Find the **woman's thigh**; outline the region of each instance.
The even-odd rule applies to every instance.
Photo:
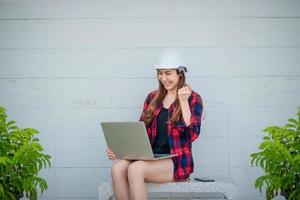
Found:
[[[166,159],[151,161],[143,161],[145,162],[144,167],[145,181],[148,182],[159,183],[170,182],[174,181],[173,177],[173,173],[174,167],[173,162],[171,158]]]

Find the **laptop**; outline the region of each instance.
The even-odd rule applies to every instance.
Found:
[[[136,160],[156,160],[168,158],[173,157],[178,155],[174,154],[153,154],[151,146],[146,129],[144,122],[101,122],[102,129],[105,137],[106,143],[109,149],[113,151],[117,159]]]

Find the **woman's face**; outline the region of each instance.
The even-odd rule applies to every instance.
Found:
[[[177,87],[179,80],[179,75],[178,75],[176,70],[174,69],[162,69],[158,70],[158,80],[162,83],[166,90],[171,91],[175,89],[177,89]]]

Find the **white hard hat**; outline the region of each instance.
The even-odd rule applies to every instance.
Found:
[[[158,63],[155,65],[155,69],[180,69],[184,67],[186,72],[185,64],[182,56],[178,51],[174,49],[168,48],[169,49],[165,49],[161,55],[161,56]]]

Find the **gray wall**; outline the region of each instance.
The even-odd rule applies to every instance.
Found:
[[[249,155],[256,150],[262,136],[261,130],[268,125],[275,124],[282,125],[295,114],[300,102],[300,1],[292,0],[191,0],[187,1],[181,0],[100,0],[78,1],[64,0],[58,1],[44,0],[8,1],[0,0],[0,105],[5,106],[11,119],[15,119],[20,127],[34,127],[40,131],[39,136],[47,152],[52,155],[52,167],[43,171],[42,175],[47,179],[50,188],[41,199],[97,199],[97,186],[103,181],[110,179],[110,163],[104,154],[105,142],[99,125],[99,121],[136,121],[139,117],[145,96],[151,90],[157,87],[153,65],[157,59],[161,50],[166,47],[177,47],[183,52],[189,66],[188,81],[196,92],[200,93],[205,103],[206,113],[201,135],[193,147],[196,166],[194,176],[199,176],[232,179],[239,185],[241,199],[265,199],[254,187],[254,180],[262,173],[260,169],[251,167]]]

